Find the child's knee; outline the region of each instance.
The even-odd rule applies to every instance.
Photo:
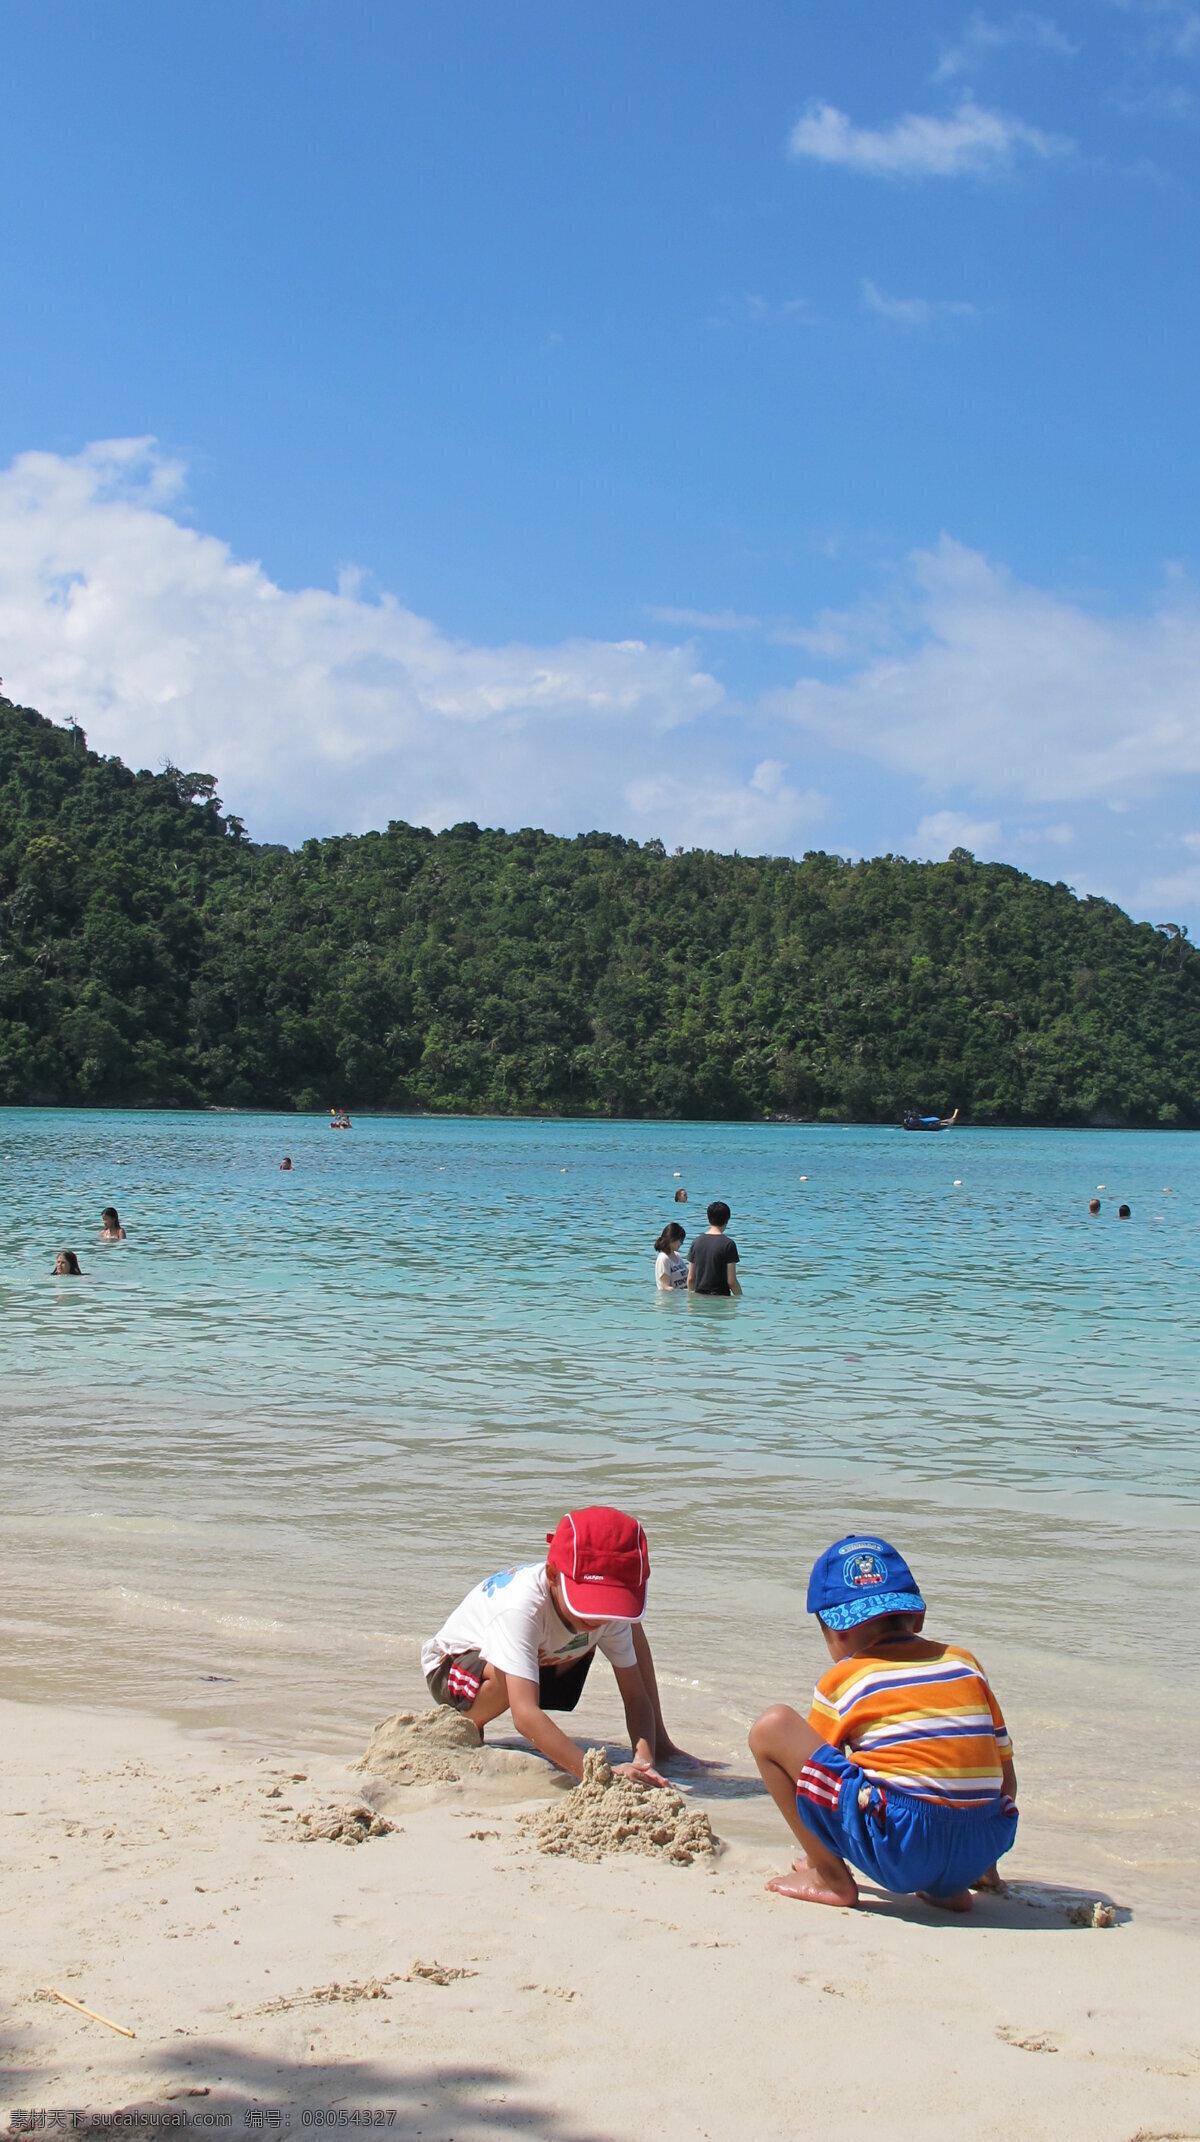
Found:
[[[768,1708],[755,1722],[748,1735],[748,1742],[751,1752],[755,1757],[772,1755],[789,1725],[797,1721],[798,1715],[791,1707],[781,1704],[777,1704]]]

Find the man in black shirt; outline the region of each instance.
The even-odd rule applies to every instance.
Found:
[[[729,1206],[722,1201],[715,1201],[707,1207],[708,1231],[694,1239],[689,1250],[688,1289],[699,1294],[725,1296],[740,1295],[742,1291],[736,1273],[739,1256],[736,1244],[724,1233],[732,1215]]]

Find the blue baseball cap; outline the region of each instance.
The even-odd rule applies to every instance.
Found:
[[[853,1532],[826,1549],[814,1565],[808,1584],[806,1608],[832,1630],[846,1630],[868,1619],[895,1612],[924,1612],[925,1605],[908,1565],[894,1547],[880,1538]]]

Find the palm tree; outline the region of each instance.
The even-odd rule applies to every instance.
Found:
[[[1192,948],[1188,938],[1188,926],[1174,923],[1164,923],[1155,926],[1156,932],[1164,940],[1163,951],[1165,957],[1173,951],[1181,968]]]

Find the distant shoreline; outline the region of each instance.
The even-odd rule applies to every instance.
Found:
[[[762,1116],[693,1116],[654,1114],[624,1114],[613,1111],[382,1108],[349,1103],[346,1113],[362,1121],[507,1122],[638,1125],[824,1130],[905,1129],[897,1119],[837,1116],[802,1117],[775,1113]],[[0,1115],[18,1116],[43,1111],[86,1114],[189,1115],[208,1117],[269,1117],[285,1124],[323,1123],[329,1111],[288,1109],[265,1103],[229,1104],[152,1101],[64,1101],[40,1098],[21,1102],[0,1102]],[[1197,1127],[1185,1124],[1149,1124],[1120,1121],[1004,1120],[957,1122],[952,1134],[974,1131],[1014,1131],[1111,1132],[1195,1135]],[[929,1138],[950,1136],[950,1132],[904,1133]]]

